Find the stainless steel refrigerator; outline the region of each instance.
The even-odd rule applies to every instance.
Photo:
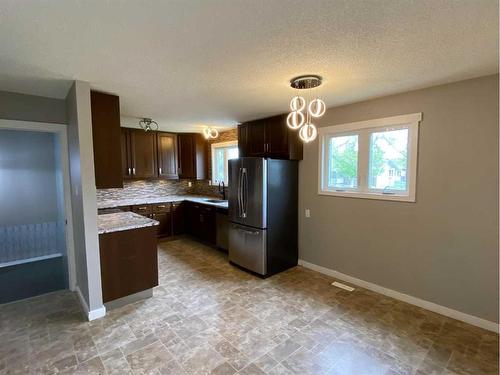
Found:
[[[229,261],[239,266],[262,276],[268,276],[297,265],[298,254],[297,237],[298,218],[297,214],[298,198],[298,162],[294,161],[248,157],[229,160],[229,219],[230,223],[229,234]]]

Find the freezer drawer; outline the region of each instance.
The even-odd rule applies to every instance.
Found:
[[[229,230],[229,261],[238,265],[244,268],[262,275],[266,275],[267,271],[267,260],[266,237],[267,233],[265,229],[258,229],[231,223]]]

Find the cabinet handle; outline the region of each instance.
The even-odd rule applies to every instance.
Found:
[[[166,208],[166,205],[159,205],[156,207],[161,208]]]
[[[159,171],[160,176],[162,173],[162,169],[160,166]]]
[[[131,169],[129,166],[128,171],[128,175],[131,175]]]
[[[145,210],[148,208],[146,207],[138,207],[138,210]]]
[[[132,173],[134,176],[136,172],[135,171],[135,167],[133,167],[132,169]]]

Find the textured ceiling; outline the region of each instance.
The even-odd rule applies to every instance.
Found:
[[[384,95],[498,72],[498,2],[494,0],[419,0],[344,0],[198,0],[159,1],[111,0],[0,0],[0,90],[13,91],[53,97],[65,97],[72,79],[89,81],[94,88],[120,95],[122,115],[130,117],[151,117],[158,121],[163,129],[191,130],[204,125],[230,126],[240,122],[286,111],[293,91],[287,83],[292,77],[306,73],[321,74],[325,79],[320,91],[328,107]]]

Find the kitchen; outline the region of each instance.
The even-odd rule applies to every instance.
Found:
[[[229,253],[229,262],[265,278],[298,264],[297,238],[289,233],[297,233],[298,174],[298,162],[302,157],[302,141],[286,124],[286,116],[277,116],[239,125],[237,129],[221,131],[207,129],[203,134],[158,132],[158,124],[151,119],[137,119],[140,129],[121,127],[119,96],[91,91],[91,104],[101,266],[103,301],[106,307],[119,306],[153,295],[153,288],[158,286],[158,276],[155,245],[145,246],[148,231],[162,241],[187,235],[203,243]],[[290,187],[265,182],[276,178]],[[233,166],[232,159],[242,160]]]
[[[498,1],[305,1],[275,0],[266,2],[217,0],[99,2],[3,0],[0,15],[0,374],[225,374],[229,375],[338,374],[491,375],[499,372],[499,32]]]

